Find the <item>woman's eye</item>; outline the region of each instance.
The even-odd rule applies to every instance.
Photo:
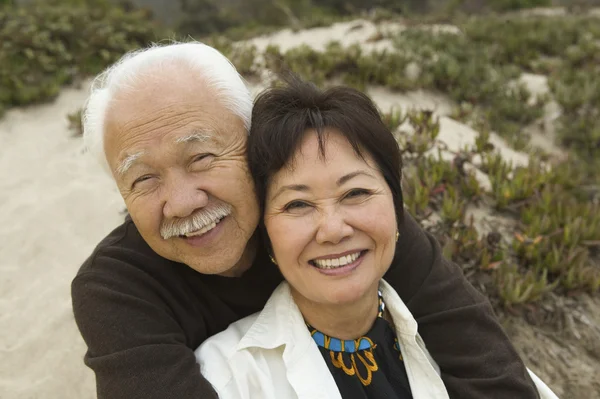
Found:
[[[354,198],[369,195],[370,193],[370,191],[365,189],[352,189],[346,194],[345,198]]]
[[[298,201],[293,201],[289,203],[283,208],[287,211],[300,209],[308,207],[308,204],[304,203],[306,202]]]

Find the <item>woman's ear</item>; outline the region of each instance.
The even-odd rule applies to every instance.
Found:
[[[276,266],[277,264],[272,247],[264,222],[261,221],[258,228],[260,233],[260,235],[263,245],[265,245],[267,252],[268,253],[271,260]]]

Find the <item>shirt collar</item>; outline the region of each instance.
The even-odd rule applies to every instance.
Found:
[[[300,311],[294,301],[288,284],[284,280],[275,290],[267,302],[265,306],[249,329],[244,335],[237,346],[238,351],[254,347],[270,349],[285,345],[284,356],[290,355],[287,346],[294,348],[308,344],[311,338]]]
[[[395,330],[399,334],[416,337],[418,330],[418,325],[412,314],[397,293],[394,288],[382,279],[380,283],[380,288],[386,308],[391,315],[394,323]]]
[[[242,350],[254,347],[270,349],[285,345],[284,356],[292,356],[287,347],[293,347],[295,352],[303,350],[305,346],[311,343],[312,339],[300,311],[294,301],[288,284],[284,281],[277,287],[252,325],[237,345],[237,350]],[[394,289],[382,279],[380,286],[385,304],[392,317],[397,332],[404,335],[416,336],[418,328],[416,321],[404,303]]]

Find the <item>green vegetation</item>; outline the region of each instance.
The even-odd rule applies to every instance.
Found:
[[[77,78],[95,74],[118,59],[126,52],[140,47],[165,36],[151,21],[150,16],[142,11],[126,12],[116,7],[109,7],[100,1],[63,1],[61,2],[45,2],[26,7],[7,6],[0,9],[0,111],[12,106],[29,104],[49,100],[57,95],[62,85],[73,82]]]
[[[334,80],[363,89],[368,85],[381,85],[397,90],[428,89],[446,94],[459,105],[454,116],[481,129],[493,130],[506,138],[517,148],[523,149],[529,140],[522,129],[541,117],[548,95],[535,98],[515,80],[523,72],[548,74],[552,97],[564,109],[557,126],[560,142],[586,160],[591,167],[579,170],[590,178],[600,165],[598,157],[594,156],[600,148],[600,25],[597,18],[578,15],[559,17],[507,17],[491,15],[467,18],[456,22],[463,34],[438,32],[434,34],[417,27],[406,31],[394,38],[394,50],[368,52],[358,46],[344,48],[338,43],[331,43],[323,53],[304,45],[283,53],[276,47],[269,47],[266,52],[267,68],[277,71],[283,68],[288,68],[319,84]],[[249,69],[252,63],[246,58],[242,69]],[[220,46],[227,55],[233,46]],[[417,71],[415,77],[405,72],[410,68]],[[256,51],[247,47],[246,52]]]
[[[429,89],[445,93],[464,108],[477,109],[481,117],[495,131],[509,138],[515,143],[526,141],[521,135],[521,128],[542,116],[544,97],[530,103],[530,95],[524,87],[509,83],[519,76],[519,68],[513,65],[498,65],[493,63],[484,46],[478,45],[465,36],[449,33],[432,33],[418,29],[411,29],[401,34],[395,41],[395,50],[367,52],[357,45],[346,48],[335,42],[330,43],[323,53],[306,46],[297,47],[282,54],[278,47],[269,47],[266,52],[267,68],[276,71],[287,68],[319,84],[335,79],[363,90],[369,84],[381,85],[397,90]],[[232,47],[222,42],[215,44],[226,54],[232,54]],[[417,68],[418,76],[410,77],[405,71],[411,67]],[[473,117],[472,112],[467,112],[462,119]],[[245,62],[241,67],[248,69]],[[245,51],[255,51],[249,48]]]
[[[489,2],[489,6],[493,9],[499,11],[506,11],[523,9],[537,7],[546,7],[551,6],[551,0],[493,0]]]
[[[266,50],[267,67],[276,70],[286,67],[319,84],[335,79],[362,89],[369,84],[382,85],[396,90],[429,89],[445,93],[459,105],[455,116],[474,125],[490,129],[504,136],[517,147],[522,148],[528,141],[522,128],[541,117],[547,97],[534,99],[528,91],[513,81],[524,71],[548,74],[552,94],[564,111],[557,125],[559,137],[566,147],[574,149],[592,162],[597,162],[593,155],[600,146],[600,120],[598,116],[600,101],[600,47],[600,25],[597,19],[581,16],[524,18],[520,17],[485,16],[468,18],[457,22],[464,34],[442,33],[432,34],[421,29],[410,29],[395,38],[395,51],[366,52],[358,46],[344,48],[338,43],[331,43],[323,53],[306,46],[292,49],[282,54],[278,48],[272,47]],[[418,72],[416,77],[407,76],[406,69],[414,66]],[[228,55],[232,46],[221,41],[221,48]],[[252,63],[248,57],[240,65],[248,71]],[[242,51],[237,49],[233,58]],[[250,48],[245,53],[256,51]]]
[[[600,234],[600,205],[581,198],[575,188],[581,177],[578,171],[567,166],[546,170],[534,158],[528,167],[513,167],[481,142],[457,155],[453,162],[443,161],[440,156],[429,154],[440,127],[429,111],[404,116],[386,115],[391,127],[397,127],[408,121],[414,133],[397,132],[403,141],[406,176],[404,185],[406,206],[418,219],[425,221],[435,212],[442,219],[429,228],[439,239],[443,247],[444,255],[461,265],[470,278],[477,281],[488,281],[486,291],[506,307],[538,300],[551,291],[562,293],[577,291],[597,292],[600,287],[600,270],[597,257]],[[503,236],[494,231],[479,237],[472,220],[467,217],[466,208],[490,202],[502,216],[514,221],[512,228]],[[479,167],[490,177],[493,189],[489,192],[483,191],[474,175],[465,168],[465,164],[472,164],[476,155],[483,160]],[[481,278],[492,273],[493,279]]]
[[[484,2],[457,0],[432,1],[426,0],[277,0],[243,0],[224,3],[218,0],[179,0],[184,16],[175,29],[183,34],[198,37],[222,34],[233,40],[240,40],[286,27],[290,27],[295,30],[328,25],[333,22],[352,17],[369,15],[377,20],[409,15],[422,17],[432,13],[438,15],[445,10],[482,13],[493,11],[502,11],[518,10],[535,7],[549,6],[552,0],[495,0]]]
[[[83,114],[83,110],[84,109],[80,108],[75,111],[67,115],[67,120],[69,125],[69,129],[75,134],[73,135],[79,136],[83,135],[83,123],[82,118]]]
[[[202,37],[214,34],[222,34],[233,40],[239,40],[266,33],[285,27],[290,27],[295,30],[305,28],[327,25],[348,15],[353,14],[366,7],[369,2],[361,1],[342,1],[280,0],[276,1],[258,0],[246,0],[232,3],[228,5],[216,0],[182,0],[181,3],[184,16],[175,29],[180,33],[197,37]],[[363,6],[356,5],[363,2]],[[385,0],[377,3],[385,3]]]

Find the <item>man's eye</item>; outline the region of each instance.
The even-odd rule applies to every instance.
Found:
[[[193,163],[196,162],[201,161],[213,155],[209,153],[205,153],[203,154],[199,154],[193,157],[191,162]]]
[[[145,175],[138,178],[133,182],[132,187],[133,188],[137,185],[152,178],[152,176],[150,175]]]
[[[288,211],[292,210],[296,210],[305,208],[309,206],[307,203],[300,201],[293,201],[289,203],[284,207],[284,210]]]

